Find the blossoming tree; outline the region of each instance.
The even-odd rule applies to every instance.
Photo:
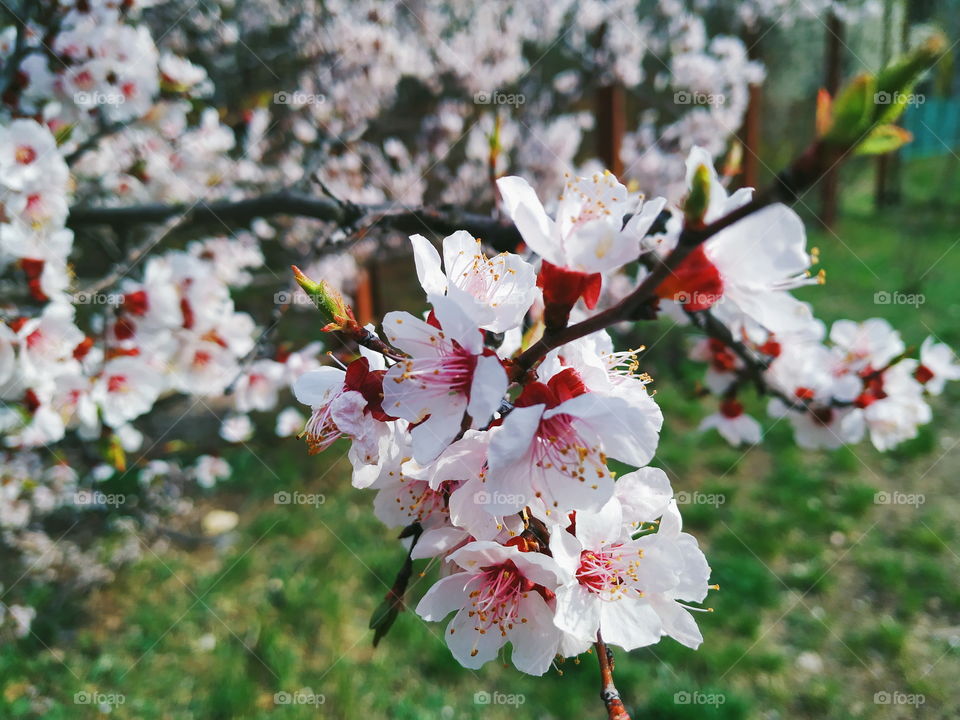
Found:
[[[927,399],[960,375],[952,350],[930,337],[916,353],[881,319],[836,322],[829,331],[790,290],[823,279],[791,202],[847,155],[887,153],[908,139],[893,123],[903,106],[877,104],[877,94],[904,94],[944,49],[940,36],[876,75],[859,76],[834,98],[820,94],[815,141],[766,191],[729,190],[729,177],[714,168],[744,113],[747,85],[763,75],[732,37],[707,38],[703,21],[672,0],[656,2],[647,16],[628,2],[555,3],[543,17],[519,3],[449,4],[415,13],[385,2],[221,3],[181,12],[181,2],[61,1],[16,4],[0,41],[3,143],[0,147],[0,263],[9,291],[0,325],[0,425],[4,433],[0,518],[4,547],[22,558],[49,552],[84,584],[107,578],[111,564],[136,553],[136,530],[177,509],[188,481],[209,487],[231,472],[212,446],[174,457],[158,451],[176,423],[151,433],[145,423],[178,398],[217,409],[219,442],[246,443],[254,432],[250,414],[273,412],[278,436],[303,435],[313,453],[349,437],[354,487],[376,491],[373,512],[403,540],[408,558],[372,623],[378,642],[403,607],[413,560],[436,559],[444,574],[415,606],[425,620],[451,619],[444,636],[456,660],[477,669],[510,644],[512,663],[522,672],[543,675],[557,656],[575,656],[596,645],[609,717],[628,717],[615,685],[608,643],[630,651],[668,636],[694,649],[704,640],[693,616],[711,589],[709,566],[695,539],[684,532],[670,482],[653,462],[665,416],[641,367],[643,350],[620,350],[616,328],[668,314],[701,332],[691,357],[706,364],[706,384],[718,397],[717,412],[702,421],[734,445],[761,441],[760,426],[738,399],[752,389],[768,397],[770,415],[789,418],[800,446],[831,448],[868,438],[879,451],[895,447],[932,418]],[[645,81],[664,90],[722,92],[728,102],[680,108],[675,117],[645,116],[622,147],[623,179],[582,155],[591,115],[575,108],[599,86],[642,87]],[[390,244],[410,249],[429,313],[388,312],[379,327],[359,323],[348,300],[355,259]],[[94,547],[49,538],[44,520],[88,502],[97,483],[118,482],[135,470],[145,500],[124,519],[134,544],[104,562]],[[264,18],[302,42],[286,87],[242,105],[222,92],[240,44],[255,43]],[[341,351],[341,367],[324,363],[321,341],[274,336],[298,296],[311,298]],[[432,105],[402,139],[384,130],[408,79]],[[31,607],[0,604],[0,620],[19,635],[29,631]],[[235,304],[240,289],[260,307],[269,284],[273,309],[258,321]],[[562,68],[546,84],[531,71],[551,51]],[[644,74],[646,55],[669,56],[669,73]],[[498,108],[530,97],[529,123]],[[292,261],[303,295],[293,295],[280,264]],[[210,73],[184,56],[196,48],[209,57]],[[302,407],[281,407],[289,387]],[[618,476],[609,460],[634,468]]]

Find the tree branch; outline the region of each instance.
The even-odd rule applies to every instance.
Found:
[[[630,717],[622,701],[615,685],[613,675],[614,667],[613,654],[608,649],[598,630],[595,646],[597,653],[601,678],[601,689],[600,696],[604,703],[607,710],[609,720],[630,720]]]
[[[123,207],[78,207],[71,210],[67,225],[73,229],[99,225],[118,227],[160,223],[179,216],[178,227],[199,224],[240,224],[261,217],[284,215],[312,218],[333,223],[342,227],[354,227],[362,222],[407,233],[429,231],[444,235],[465,229],[499,251],[514,250],[523,241],[515,226],[486,215],[467,212],[448,206],[437,208],[406,208],[387,203],[375,205],[356,205],[288,190],[237,200],[222,200],[209,203],[201,201],[192,206],[188,204],[151,204]]]

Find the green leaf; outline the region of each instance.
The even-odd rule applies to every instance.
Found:
[[[72,136],[75,125],[70,124],[59,127],[55,133],[55,140],[58,147],[66,143]]]
[[[104,456],[107,462],[119,472],[125,472],[127,468],[126,454],[122,446],[119,436],[115,434],[111,434],[106,444],[104,451]]]
[[[899,91],[892,93],[878,91],[875,95],[876,108],[875,113],[877,123],[888,124],[899,118],[910,103],[915,101],[915,97],[912,93]]]
[[[374,612],[371,618],[369,626],[374,631],[373,646],[376,647],[380,641],[388,632],[394,623],[402,607],[394,598],[387,596]]]
[[[897,126],[886,124],[874,128],[864,140],[856,147],[855,155],[882,155],[896,150],[912,140],[912,134]]]
[[[818,93],[817,97],[815,118],[816,134],[817,138],[822,138],[828,133],[832,125],[832,105],[833,101],[830,95],[825,89],[821,88]]]
[[[840,145],[847,145],[856,141],[866,130],[873,115],[875,99],[875,79],[872,75],[862,74],[855,78],[846,86],[842,88],[832,104],[833,120],[831,127],[824,140]]]
[[[874,121],[883,124],[889,123],[897,119],[909,103],[914,88],[923,73],[937,63],[947,50],[947,41],[942,32],[935,32],[923,43],[908,54],[896,60],[878,73],[876,77],[876,105],[874,113]]]

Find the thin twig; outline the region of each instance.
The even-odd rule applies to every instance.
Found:
[[[715,317],[709,310],[697,312],[685,312],[694,325],[709,337],[719,341],[731,349],[744,364],[743,372],[744,378],[737,378],[751,381],[761,394],[768,394],[768,389],[763,374],[768,368],[769,362],[755,355],[751,349],[735,338],[729,328]]]
[[[618,690],[615,685],[613,676],[614,668],[613,654],[608,649],[598,630],[595,646],[597,653],[600,670],[601,682],[601,689],[600,696],[604,703],[607,711],[609,720],[630,720],[630,716],[622,701]]]

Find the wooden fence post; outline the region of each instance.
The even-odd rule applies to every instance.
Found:
[[[376,297],[373,278],[375,267],[376,259],[371,257],[359,269],[357,276],[353,308],[357,321],[362,325],[378,322]]]
[[[824,86],[831,96],[835,96],[840,87],[842,74],[842,55],[844,28],[842,19],[832,10],[828,13],[826,27],[825,79]],[[835,224],[838,212],[838,200],[839,176],[836,168],[831,168],[825,174],[821,182],[821,206],[820,221],[825,228],[832,228]]]
[[[626,122],[625,111],[625,95],[623,87],[617,83],[600,87],[596,92],[595,111],[597,147],[597,155],[617,178],[622,179],[624,169],[621,154]]]
[[[762,139],[762,109],[763,97],[761,84],[751,84],[748,89],[749,97],[743,126],[739,134],[743,146],[742,173],[741,182],[744,187],[759,188],[760,180],[760,155]],[[749,30],[743,40],[747,48],[748,59],[758,61],[762,60],[762,53],[759,45],[761,36],[757,30]]]

